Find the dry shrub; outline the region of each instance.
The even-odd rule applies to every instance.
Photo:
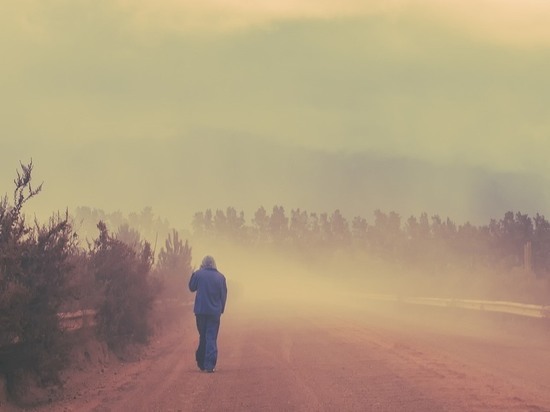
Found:
[[[109,235],[105,224],[101,221],[98,225],[100,234],[90,253],[90,265],[97,283],[102,291],[102,299],[97,310],[97,326],[99,336],[106,341],[110,349],[119,354],[129,345],[135,343],[146,343],[153,332],[150,323],[150,317],[156,289],[150,276],[152,260],[152,251],[147,241],[142,245],[141,250],[137,250],[123,242]]]

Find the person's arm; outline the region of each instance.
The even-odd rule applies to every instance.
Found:
[[[227,289],[226,280],[224,276],[222,283],[221,297],[222,307],[221,311],[222,315],[224,313],[227,297]]]
[[[196,276],[196,272],[193,272],[189,282],[189,288],[191,292],[195,292],[197,290],[198,286],[198,277]]]

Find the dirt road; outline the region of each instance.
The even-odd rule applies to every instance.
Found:
[[[406,308],[407,316],[398,318],[396,312],[361,310],[347,311],[329,307],[304,309],[287,305],[285,309],[276,312],[248,307],[234,308],[223,317],[219,341],[220,355],[216,374],[199,373],[194,363],[194,349],[196,338],[192,316],[185,316],[165,335],[154,343],[143,360],[113,367],[69,390],[65,398],[38,411],[361,411],[550,411],[550,334],[538,326],[520,327],[508,321],[495,319],[472,322],[471,315],[439,314],[430,319],[429,310],[412,315],[418,308]]]

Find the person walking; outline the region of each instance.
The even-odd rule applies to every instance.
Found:
[[[196,352],[196,359],[197,365],[201,371],[205,371],[210,373],[214,372],[217,361],[218,350],[217,347],[217,338],[220,325],[220,320],[221,316],[224,312],[227,298],[227,288],[225,276],[217,270],[215,259],[208,255],[203,258],[200,269],[194,272],[191,277],[189,283],[189,288],[191,292],[196,292],[194,307],[194,311],[196,318],[196,323],[199,335],[199,343]]]

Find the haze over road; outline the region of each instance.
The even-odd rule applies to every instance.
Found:
[[[220,355],[216,374],[200,373],[193,362],[196,337],[193,318],[186,307],[175,327],[154,344],[150,354],[139,362],[126,364],[123,369],[109,370],[92,384],[54,406],[55,410],[76,411],[400,411],[550,411],[550,332],[539,324],[523,323],[524,319],[506,317],[486,318],[469,311],[445,312],[443,308],[406,307],[395,309],[369,307],[363,301],[348,305],[298,306],[289,301],[277,310],[257,304],[232,305],[223,317],[219,341]]]

